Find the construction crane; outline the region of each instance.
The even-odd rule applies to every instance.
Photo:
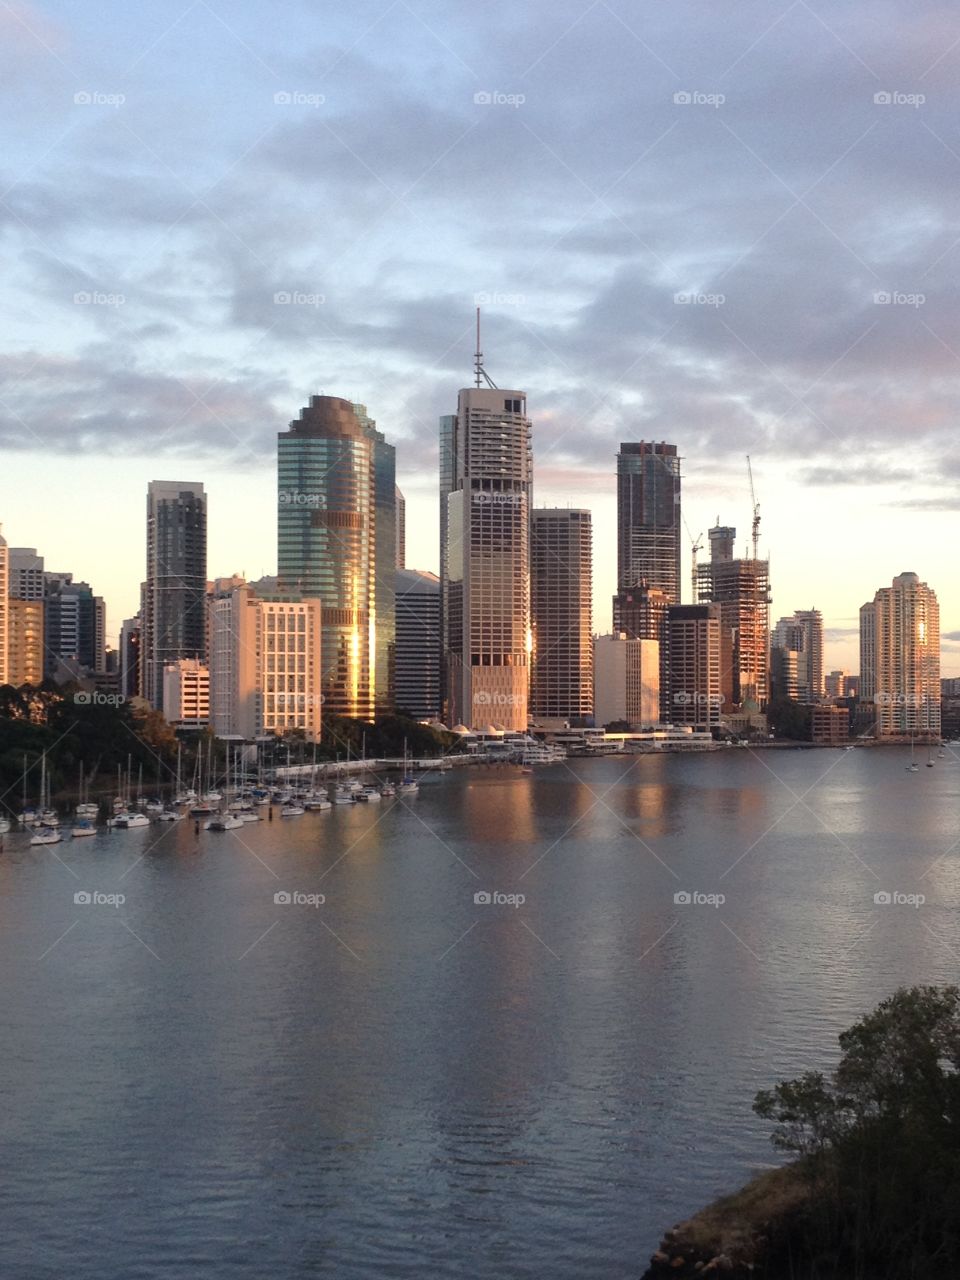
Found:
[[[758,552],[760,517],[760,508],[756,498],[750,456],[746,455],[752,507],[752,548],[754,561],[758,560]]]
[[[697,556],[703,545],[703,533],[698,534],[695,540],[685,517],[683,517],[684,526],[691,543],[691,604],[698,604],[698,591]]]

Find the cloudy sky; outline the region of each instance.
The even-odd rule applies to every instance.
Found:
[[[921,0],[637,4],[622,0],[457,4],[420,0],[357,0],[349,6],[305,1],[0,2],[0,87],[8,142],[0,163],[3,290],[0,313],[0,521],[11,545],[37,545],[53,569],[71,569],[107,598],[112,630],[135,608],[142,569],[144,492],[149,478],[204,480],[210,492],[210,574],[275,571],[275,438],[313,392],[359,399],[397,445],[399,480],[408,496],[409,565],[436,569],[436,423],[471,377],[474,301],[483,298],[486,365],[499,385],[525,389],[534,421],[537,501],[595,511],[596,629],[607,628],[615,564],[613,471],[619,440],[669,439],[684,455],[684,510],[694,537],[720,517],[747,538],[751,513],[744,455],[752,456],[774,588],[774,615],[819,606],[827,618],[827,664],[856,670],[857,608],[900,571],[915,570],[940,594],[945,674],[960,674],[960,590],[957,586],[960,213],[960,11]]]

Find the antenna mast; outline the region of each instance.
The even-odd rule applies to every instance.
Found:
[[[480,340],[480,306],[476,307],[476,339],[475,362],[475,387],[480,388],[482,378],[490,389],[497,389],[496,385],[486,372],[483,366],[483,357]]]

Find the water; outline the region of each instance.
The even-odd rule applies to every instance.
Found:
[[[0,863],[0,1142],[7,1174],[0,1185],[0,1274],[7,1280],[144,1280],[455,1277],[572,1280],[637,1277],[665,1227],[775,1158],[749,1103],[758,1087],[836,1059],[836,1034],[901,983],[954,981],[960,960],[960,768],[954,755],[910,775],[902,751],[780,751],[757,754],[734,749],[718,754],[576,761],[539,769],[475,768],[424,780],[419,796],[195,836],[191,822],[35,849],[10,836]],[[923,906],[875,905],[876,891],[925,894]],[[325,894],[323,906],[274,903],[275,893]],[[522,906],[474,903],[481,891],[525,895]],[[679,891],[725,895],[723,906],[673,902]],[[82,891],[125,895],[121,906],[73,902]]]

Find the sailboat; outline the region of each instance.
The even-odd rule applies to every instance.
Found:
[[[404,737],[404,769],[403,776],[397,786],[397,793],[402,795],[415,794],[419,791],[419,785],[415,778],[409,773],[409,764],[407,748],[407,741]]]
[[[914,758],[914,739],[911,734],[911,759],[910,764],[906,767],[908,771],[914,772],[918,772],[919,767]]]
[[[47,773],[45,752],[42,759],[40,807],[41,811],[41,824],[31,837],[30,845],[49,845],[58,843],[63,839],[59,827],[59,820],[49,807],[49,782]],[[56,820],[51,823],[46,815],[51,815]]]
[[[929,768],[932,768],[936,765],[932,757],[932,749],[928,742],[928,757],[925,765]]]

